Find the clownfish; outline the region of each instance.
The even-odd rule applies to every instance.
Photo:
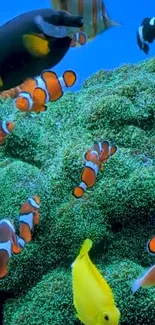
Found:
[[[49,102],[50,101],[55,101],[61,98],[63,94],[64,88],[73,86],[75,83],[77,78],[75,72],[69,70],[64,72],[63,76],[59,78],[58,77],[55,72],[49,71],[43,71],[39,77],[33,78],[25,81],[25,82],[21,88],[22,90],[18,95],[16,99],[15,100],[15,104],[16,108],[20,109],[21,111],[30,112],[35,111],[33,112],[39,113],[46,110],[46,108],[45,104]]]
[[[11,257],[12,253],[19,253],[21,249],[20,250],[19,244],[20,246],[20,241],[18,244],[17,238],[15,233],[15,229],[13,225],[10,221],[6,219],[2,219],[0,222],[0,279],[4,278],[7,274],[8,272],[8,264]]]
[[[155,256],[155,236],[153,236],[147,243],[146,248],[148,253],[151,255]]]
[[[71,42],[70,47],[76,47],[78,44],[78,46],[83,45],[85,45],[87,41],[88,38],[87,37],[86,33],[82,31],[75,33],[73,37]]]
[[[120,318],[120,310],[116,307],[113,293],[110,287],[97,268],[92,262],[88,254],[92,246],[92,242],[88,237],[84,242],[78,255],[72,265],[72,280],[73,300],[74,306],[76,310],[77,317],[83,324],[88,325],[118,325]]]
[[[29,243],[31,241],[32,237],[32,233],[34,225],[38,225],[40,220],[39,212],[40,204],[40,198],[37,196],[32,196],[21,206],[20,211],[19,219],[20,227],[20,239],[22,239],[27,243]]]
[[[73,189],[72,194],[77,198],[81,198],[87,188],[90,188],[94,186],[98,172],[103,169],[103,163],[105,163],[111,155],[112,156],[117,150],[117,146],[115,145],[110,146],[109,142],[108,141],[105,141],[101,142],[95,142],[92,148],[88,149],[84,156],[85,160],[84,167],[82,171],[81,178],[81,182],[78,186]]]
[[[0,121],[0,145],[3,145],[7,136],[10,135],[14,127],[14,122],[12,121],[8,122],[4,121]]]

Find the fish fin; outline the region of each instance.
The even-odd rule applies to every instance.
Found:
[[[40,30],[48,37],[62,38],[68,36],[68,28],[67,30],[66,26],[58,26],[54,25],[51,23],[46,22],[41,15],[39,15],[34,18],[35,22]]]
[[[48,80],[48,78],[51,79],[56,79],[57,81],[58,78],[56,73],[52,71],[43,71],[41,74],[41,76],[44,80],[45,82],[47,78]]]
[[[66,87],[70,87],[74,85],[77,79],[76,73],[75,72],[71,70],[68,70],[64,72],[63,76],[62,76],[65,83]]]
[[[81,258],[89,252],[92,246],[93,242],[89,239],[87,238],[83,243],[83,244],[80,250],[79,257]]]
[[[58,10],[60,10],[61,9],[59,1],[55,0],[52,0],[52,3],[53,9]],[[50,1],[50,7],[51,5],[51,0]]]
[[[76,317],[83,323],[83,321],[81,317],[80,318],[79,314],[76,313]]]
[[[39,109],[35,109],[35,111],[38,115],[40,112],[43,112],[47,110],[47,109],[46,105],[42,105],[44,106],[37,108]]]
[[[20,248],[18,244],[13,244],[12,247],[12,253],[15,254],[19,254],[21,252],[22,248],[21,246]]]
[[[74,188],[72,192],[73,196],[76,198],[81,198],[83,196],[84,192],[83,188],[79,186],[78,186]]]
[[[70,45],[70,47],[76,47],[77,46],[76,35],[77,34],[75,34],[72,39]]]
[[[50,52],[49,45],[48,41],[40,36],[41,35],[30,34],[27,34],[23,35],[23,43],[28,52],[33,56],[37,57],[41,57],[45,56]]]
[[[20,222],[20,236],[26,243],[30,242],[32,238],[31,231],[31,230],[28,224],[23,222]]]
[[[93,242],[89,239],[87,238],[83,243],[82,248],[81,246],[80,252],[76,259],[75,260],[72,264],[71,267],[73,268],[76,262],[87,254],[90,250],[92,246]]]
[[[110,147],[109,141],[106,140],[102,142],[101,141],[102,151],[100,155],[100,159],[102,163],[107,161],[107,160],[109,157],[109,145]]]
[[[141,284],[141,279],[137,279],[133,281],[131,288],[133,294],[140,288]]]
[[[116,27],[120,27],[123,25],[121,23],[116,21],[112,20],[106,8],[103,15],[103,16],[106,21],[106,28]]]
[[[47,106],[45,104],[43,107],[42,105],[41,111],[46,111],[47,110]]]
[[[91,36],[93,37],[88,37],[87,42],[88,43],[89,43],[95,39],[95,36]]]
[[[2,77],[0,75],[0,87],[4,86],[3,85]]]
[[[89,148],[86,153],[84,155],[84,159],[87,161],[91,160],[91,150]]]
[[[110,148],[110,153],[109,153],[111,157],[117,150],[117,146],[116,145],[112,145]]]
[[[35,114],[40,114],[42,112],[47,110],[47,107],[45,105],[41,105],[35,104],[33,106],[33,112],[37,113]]]
[[[8,272],[7,266],[9,261],[9,255],[7,251],[8,250],[0,249],[0,258],[1,262],[0,267],[0,280],[5,278]]]
[[[29,106],[29,100],[23,96],[24,97],[17,97],[15,100],[15,107],[20,110],[24,112],[25,111],[27,112],[28,111],[30,107]]]
[[[36,87],[33,93],[33,98],[34,104],[38,104],[37,103],[41,106],[43,106],[46,100],[46,96],[47,98],[45,90],[39,87]]]
[[[111,19],[110,20],[108,19],[106,20],[106,24],[109,28],[112,27],[120,27],[123,25],[119,22],[115,21]]]
[[[146,249],[147,251],[150,255],[155,256],[155,236],[154,236],[147,242]]]
[[[82,31],[80,31],[79,34],[79,38],[78,43],[82,46],[86,44],[88,40],[88,37],[86,33]]]

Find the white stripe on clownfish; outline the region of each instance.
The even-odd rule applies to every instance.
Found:
[[[87,186],[85,182],[81,182],[78,187],[82,188],[84,192],[86,190],[88,186]]]
[[[2,121],[2,125],[1,123],[3,131],[7,134],[9,134],[7,135],[11,134],[8,129],[7,126],[7,122],[6,121]]]
[[[95,150],[93,150],[92,149],[91,154],[95,155],[99,157],[99,155],[97,151]]]
[[[18,244],[20,246],[21,246],[23,249],[26,243],[24,239],[16,235]]]
[[[40,207],[40,205],[36,203],[36,201],[32,198],[28,198],[28,202],[35,208],[39,209]]]
[[[23,97],[27,99],[29,104],[29,109],[27,110],[31,110],[33,106],[33,100],[31,96],[28,92],[20,92],[18,96],[18,98],[21,97]],[[16,99],[15,100],[16,102]]]
[[[91,161],[85,161],[87,162],[83,165],[86,167],[93,169],[93,170],[95,173],[96,176],[99,170],[98,166],[94,163]]]
[[[46,83],[41,76],[36,77],[34,78],[36,81],[37,87],[38,87],[44,90],[46,94],[46,100],[45,101],[46,103],[50,101],[50,97],[47,89]]]
[[[99,151],[102,152],[103,152],[102,143],[100,142],[98,143],[99,147]]]
[[[9,256],[10,259],[11,255],[11,251],[12,253],[11,248],[11,240],[9,240],[6,242],[0,243],[0,251],[3,250],[7,251],[7,252]]]
[[[32,213],[20,215],[19,220],[19,221],[29,225],[31,231],[33,227],[33,213],[31,212]]]
[[[67,87],[63,77],[62,77],[58,78],[58,79],[62,89],[66,88]]]

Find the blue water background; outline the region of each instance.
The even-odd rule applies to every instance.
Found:
[[[139,49],[136,42],[136,31],[138,26],[145,17],[151,17],[155,16],[155,0],[114,0],[106,0],[105,3],[110,16],[114,19],[122,23],[122,27],[109,29],[108,31],[98,36],[91,42],[82,47],[74,49],[70,49],[64,59],[52,70],[58,73],[59,77],[67,69],[73,69],[78,75],[78,80],[76,85],[71,90],[79,90],[84,80],[97,71],[101,69],[112,69],[126,63],[135,63],[139,61],[153,56],[155,51],[155,44],[151,45],[149,56],[147,56],[141,51]],[[20,14],[30,10],[41,8],[47,8],[52,6],[50,0],[36,0],[20,1],[18,0],[14,1],[10,0],[8,1],[2,1],[1,6],[0,21],[0,25]]]

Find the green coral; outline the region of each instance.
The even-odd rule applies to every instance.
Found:
[[[146,242],[153,235],[155,222],[151,217],[154,211],[155,197],[155,116],[154,91],[154,60],[150,60],[134,65],[126,65],[111,71],[100,71],[85,81],[81,90],[74,94],[67,92],[57,103],[49,103],[47,111],[38,115],[32,114],[26,115],[14,108],[10,100],[1,101],[1,108],[0,119],[16,120],[15,127],[11,135],[7,138],[6,143],[0,150],[0,218],[10,217],[14,218],[17,232],[19,227],[17,217],[20,206],[30,195],[38,194],[41,198],[40,223],[35,229],[32,242],[26,246],[22,253],[12,257],[9,266],[9,273],[5,280],[0,282],[0,290],[9,290],[15,294],[16,299],[8,301],[5,305],[4,314],[4,324],[30,324],[51,323],[55,325],[64,323],[66,319],[69,324],[80,324],[75,318],[74,310],[72,305],[71,274],[70,266],[74,259],[83,240],[88,236],[95,243],[91,255],[95,263],[100,264],[100,270],[105,274],[103,266],[104,265],[118,305],[121,311],[121,324],[153,324],[152,317],[153,309],[149,312],[152,305],[154,289],[144,290],[132,297],[130,288],[132,279],[139,276],[143,267],[148,266],[152,263],[152,258],[146,253]],[[72,196],[72,188],[79,184],[84,154],[94,140],[105,139],[117,144],[118,149],[115,155],[105,163],[104,170],[99,173],[95,186],[84,194],[83,198],[78,200]],[[137,306],[134,314],[133,303]],[[46,286],[51,289],[44,292]],[[58,292],[53,291],[56,285]],[[59,276],[61,279],[59,287]],[[25,313],[27,317],[23,320]]]
[[[50,272],[42,278],[43,279],[23,297],[8,302],[5,307],[5,314],[4,325],[14,324],[18,325],[22,324],[25,325],[29,324],[33,325],[64,324],[80,324],[76,317],[73,305],[72,290],[71,271],[69,269],[59,268],[58,268]],[[135,263],[125,259],[124,261],[112,263],[103,270],[103,266],[98,265],[100,271],[107,280],[114,292],[114,297],[117,305],[121,312],[121,325],[132,324],[137,324],[154,325],[154,311],[155,289],[153,288],[146,290],[142,289],[137,293],[133,295],[131,293],[131,286],[133,279],[138,277],[145,270]]]

